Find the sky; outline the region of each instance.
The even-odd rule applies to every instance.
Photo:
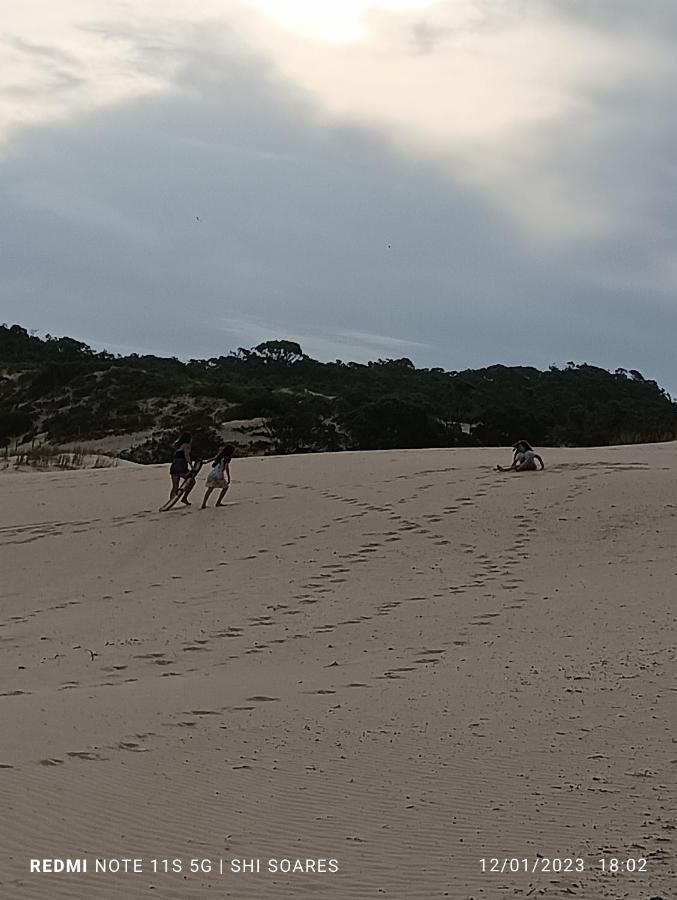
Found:
[[[495,364],[545,366],[571,361],[638,370],[677,394],[677,90],[677,4],[670,0],[385,0],[78,0],[27,0],[3,10],[0,57],[0,320],[51,334],[68,335],[111,350],[203,358],[277,338],[295,340],[314,358],[358,360],[407,356],[418,365],[458,369]]]

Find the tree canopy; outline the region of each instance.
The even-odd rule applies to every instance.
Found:
[[[38,337],[17,325],[0,325],[0,445],[38,437],[54,442],[79,441],[144,432],[143,444],[130,446],[125,455],[148,463],[166,458],[177,430],[193,429],[207,452],[213,452],[228,422],[259,421],[262,452],[305,452],[325,450],[509,445],[521,437],[541,445],[583,446],[669,440],[677,437],[677,406],[661,387],[634,369],[610,371],[588,364],[572,362],[543,371],[530,367],[496,365],[474,370],[446,371],[441,368],[416,368],[410,359],[380,359],[364,364],[339,360],[323,363],[308,357],[297,342],[276,339],[210,359],[185,361],[148,355],[113,355],[68,337]]]

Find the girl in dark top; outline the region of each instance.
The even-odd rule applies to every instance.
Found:
[[[178,494],[180,480],[188,475],[191,467],[191,434],[185,431],[174,445],[175,455],[170,468],[170,475],[172,483],[169,499],[170,501]],[[182,497],[182,502],[187,505],[190,505],[186,497]]]

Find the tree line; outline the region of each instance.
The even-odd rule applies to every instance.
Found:
[[[222,440],[220,430],[228,421],[261,420],[261,443],[251,451],[281,453],[433,447],[505,446],[524,436],[533,443],[548,446],[587,446],[672,440],[677,436],[677,405],[663,388],[634,369],[610,371],[588,364],[571,362],[542,371],[532,367],[499,365],[459,371],[415,367],[409,358],[379,359],[367,363],[314,361],[296,342],[275,340],[208,359],[183,360],[138,354],[120,355],[95,350],[71,337],[39,337],[18,325],[0,325],[0,446],[36,440],[60,443],[144,432],[144,440],[130,446],[122,455],[143,462],[165,461],[177,430],[192,430],[204,455],[213,452]]]

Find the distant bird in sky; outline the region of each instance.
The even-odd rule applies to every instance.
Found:
[[[199,216],[194,217],[197,219],[195,220],[199,222],[200,220]]]

